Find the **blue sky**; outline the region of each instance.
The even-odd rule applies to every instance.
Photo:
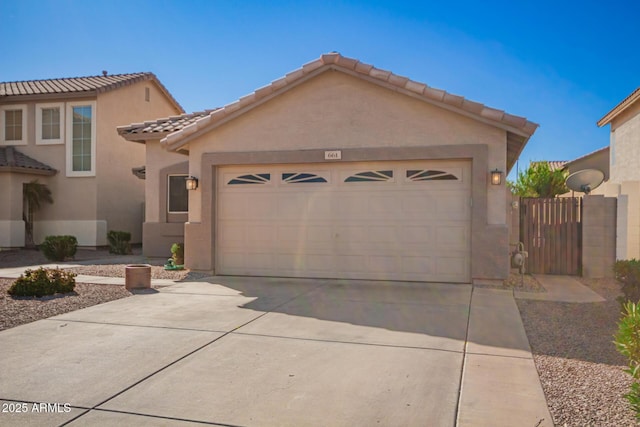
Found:
[[[524,116],[541,125],[520,158],[521,170],[532,160],[567,160],[608,145],[608,128],[600,129],[594,123],[640,85],[640,55],[638,51],[640,4],[637,0],[583,1],[432,1],[416,2],[348,1],[152,1],[0,0],[0,38],[5,49],[0,64],[0,81],[96,75],[107,69],[110,74],[153,71],[188,112],[224,105],[276,79],[327,52],[333,51],[510,113]]]

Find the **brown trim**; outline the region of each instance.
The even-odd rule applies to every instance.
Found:
[[[35,169],[27,168],[12,166],[0,166],[0,173],[4,172],[13,173],[30,174],[35,175],[52,176],[56,174],[58,170],[49,170]]]
[[[403,94],[410,94],[415,98],[463,115],[467,115],[471,118],[497,127],[520,136],[526,140],[534,133],[539,125],[521,117],[512,115],[507,113],[441,90],[429,87],[425,84],[374,67],[352,58],[343,57],[338,53],[326,54],[277,80],[221,108],[168,136],[160,142],[170,150],[176,150],[195,138],[232,119],[303,83],[316,76],[330,70],[339,71]]]
[[[215,271],[215,217],[217,168],[228,165],[315,163],[337,163],[371,161],[436,160],[471,160],[471,228],[471,280],[484,279],[505,279],[508,273],[508,229],[506,225],[491,225],[487,224],[488,164],[488,146],[480,144],[422,147],[398,147],[342,149],[342,161],[324,161],[324,149],[279,151],[206,153],[201,156],[201,177],[200,181],[201,201],[201,223],[185,223],[185,247],[188,267],[200,270]]]
[[[638,88],[634,91],[616,106],[597,122],[597,126],[600,127],[604,126],[608,124],[631,105],[637,101],[640,97],[640,88]]]

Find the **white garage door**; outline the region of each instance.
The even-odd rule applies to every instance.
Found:
[[[238,275],[460,282],[470,282],[470,161],[412,161],[407,162],[344,163],[223,167],[219,169],[218,181],[216,244],[216,269],[219,274]]]

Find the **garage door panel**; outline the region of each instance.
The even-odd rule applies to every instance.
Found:
[[[320,242],[324,243],[332,241],[334,236],[333,231],[331,226],[327,225],[323,226],[311,225],[306,230],[306,236],[307,241]]]
[[[403,270],[407,273],[411,274],[432,275],[436,272],[435,263],[433,257],[418,256],[407,256],[402,259],[403,265]]]
[[[435,236],[435,240],[439,246],[443,246],[447,249],[452,249],[465,250],[465,243],[468,239],[468,231],[467,227],[459,226],[442,226],[436,230]]]
[[[225,198],[225,202],[218,205],[218,218],[224,220],[228,219],[233,220],[242,220],[246,219],[247,209],[247,203],[248,199],[246,195],[234,194],[228,194]]]
[[[337,194],[335,206],[339,218],[350,219],[348,218],[355,219],[366,218],[369,211],[366,200],[357,194],[346,193],[344,194]]]
[[[366,256],[358,255],[343,255],[336,257],[335,262],[336,268],[336,272],[365,273],[368,271],[368,260]]]
[[[369,261],[368,266],[369,271],[373,273],[385,273],[385,276],[393,273],[399,271],[401,266],[401,262],[400,257],[396,256],[370,256],[368,260]]]
[[[217,203],[216,269],[219,274],[247,274],[284,276],[466,282],[470,280],[470,162],[465,161],[364,162],[356,166],[338,163],[322,166],[322,177],[326,182],[289,182],[281,178],[292,170],[303,171],[316,170],[308,165],[262,166],[253,171],[251,166],[221,168],[221,173],[251,177],[259,172],[272,178],[267,184],[228,185],[219,179]],[[423,175],[430,179],[451,173],[454,178],[446,180],[420,180],[406,177],[408,170],[431,171]]]
[[[310,255],[305,257],[305,262],[308,269],[320,272],[326,271],[327,267],[333,265],[333,254],[329,254],[325,255]]]
[[[290,192],[282,194],[275,195],[277,207],[277,218],[280,220],[297,220],[301,217],[305,217],[307,209],[307,200],[304,195]]]

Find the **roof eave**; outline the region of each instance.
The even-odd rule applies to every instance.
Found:
[[[312,68],[305,74],[296,76],[296,74],[304,72],[304,67],[288,74],[284,77],[273,82],[264,88],[261,88],[231,104],[219,109],[161,140],[161,144],[169,151],[174,151],[198,137],[251,110],[319,75],[330,70],[340,71],[356,77],[427,103],[467,117],[485,124],[502,129],[524,138],[526,142],[540,125],[526,120],[522,129],[499,121],[490,119],[444,102],[426,97],[415,91],[397,86],[380,79],[369,76],[333,63],[323,65]],[[264,93],[269,86],[278,87],[268,93]],[[427,86],[426,85],[413,82],[417,85]],[[518,155],[523,150],[519,149]],[[287,82],[288,78],[292,82]]]
[[[7,102],[22,102],[43,100],[64,99],[96,98],[98,93],[97,90],[86,90],[88,91],[76,92],[66,92],[42,94],[7,95],[0,96],[0,104]]]
[[[0,166],[0,173],[4,172],[13,173],[17,173],[37,175],[46,176],[51,176],[55,175],[58,171],[53,169],[49,170],[28,168],[24,167],[14,166]]]
[[[608,124],[620,114],[625,111],[628,107],[637,101],[640,97],[640,88],[638,88],[621,102],[617,105],[596,123],[598,127],[602,127]]]
[[[602,153],[606,151],[609,151],[610,147],[606,145],[606,147],[601,148],[592,152],[567,162],[565,166],[569,166],[575,163],[576,162],[584,160]]]

